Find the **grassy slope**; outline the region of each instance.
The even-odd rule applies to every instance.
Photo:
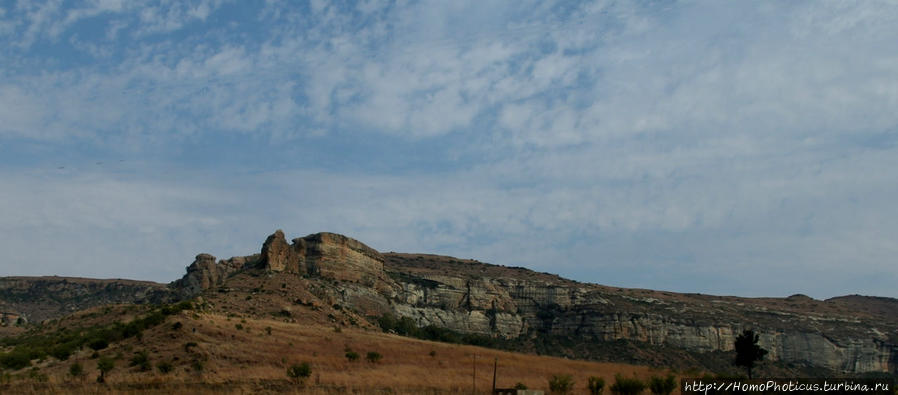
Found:
[[[28,379],[16,380],[6,390],[45,392],[94,392],[187,391],[205,393],[253,391],[270,392],[293,391],[317,393],[356,391],[367,393],[388,389],[402,393],[447,392],[471,392],[474,355],[477,355],[477,387],[485,390],[491,386],[493,360],[499,358],[499,387],[510,387],[519,381],[531,388],[547,389],[547,378],[554,374],[572,374],[577,388],[584,391],[588,376],[601,376],[610,384],[615,374],[645,378],[667,372],[634,365],[589,362],[506,352],[482,348],[416,340],[360,328],[340,328],[326,325],[285,322],[279,319],[253,318],[248,319],[211,312],[198,313],[186,311],[170,317],[164,324],[143,332],[142,339],[130,338],[101,351],[102,356],[118,356],[116,367],[108,376],[107,385],[100,385],[93,382],[98,373],[95,359],[89,358],[93,351],[85,348],[64,362],[51,358],[38,364],[41,373],[47,375],[47,382],[39,385]],[[151,363],[170,362],[175,369],[164,375],[157,370],[141,373],[137,367],[128,367],[128,362],[135,353],[144,350],[148,352]],[[304,389],[288,381],[285,372],[289,365],[309,361],[313,372]],[[85,367],[86,377],[81,380],[68,377],[69,366],[76,361]],[[379,363],[365,362],[365,356],[371,350],[384,355]],[[358,361],[350,362],[344,355],[348,348],[362,355]],[[202,361],[202,372],[196,371],[196,361]],[[185,345],[192,342],[197,345],[185,351]],[[182,323],[178,329],[173,329],[175,321]]]

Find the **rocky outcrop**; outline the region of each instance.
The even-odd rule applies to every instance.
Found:
[[[209,254],[198,254],[193,263],[186,268],[186,274],[180,279],[170,284],[170,287],[182,297],[189,297],[197,294],[205,290],[223,285],[229,275],[254,265],[259,261],[259,255],[248,256],[244,257],[233,257],[227,260],[216,261],[215,257]]]
[[[311,276],[318,276],[336,280],[357,282],[372,286],[378,285],[382,287],[388,280],[383,269],[384,258],[379,252],[356,240],[342,235],[324,232],[293,239],[292,244],[287,244],[283,231],[278,230],[267,238],[262,247],[260,267],[268,271],[294,273]]]

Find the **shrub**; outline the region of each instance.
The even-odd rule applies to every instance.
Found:
[[[649,387],[652,393],[656,395],[669,395],[677,386],[674,375],[669,375],[665,378],[661,378],[656,376],[652,376],[649,381]]]
[[[428,355],[431,357],[435,357],[436,356],[436,352],[435,350],[431,350]]]
[[[554,394],[567,394],[572,390],[574,385],[574,381],[572,376],[568,374],[561,374],[559,375],[553,375],[548,381],[550,392]]]
[[[31,358],[27,353],[16,350],[9,353],[4,354],[0,355],[0,364],[3,368],[13,370],[17,370],[31,365]]]
[[[190,352],[191,348],[196,347],[199,345],[195,342],[191,341],[184,344],[184,348],[185,352]]]
[[[602,378],[592,376],[588,378],[588,382],[587,387],[591,395],[601,395],[603,391],[605,383],[604,379]]]
[[[517,382],[513,388],[516,390],[527,390],[528,388],[526,385],[520,382]]]
[[[104,349],[108,347],[108,341],[104,338],[98,338],[91,340],[87,343],[88,347],[96,351]]]
[[[60,344],[50,350],[49,354],[54,357],[60,360],[67,360],[70,355],[74,352],[77,347],[77,345],[73,343],[63,343],[65,344]]]
[[[379,362],[382,359],[382,355],[380,353],[375,351],[372,351],[367,353],[366,358],[368,362],[375,363]]]
[[[271,335],[272,331],[272,328],[269,326],[265,328],[265,332],[266,330],[267,335]]]
[[[69,368],[69,375],[73,377],[74,378],[78,378],[82,377],[84,373],[83,367],[79,362],[78,364],[77,362],[72,364]]]
[[[308,362],[304,362],[300,364],[294,364],[289,367],[286,372],[287,376],[292,379],[296,381],[302,382],[311,375],[311,368]]]
[[[346,358],[351,362],[357,361],[359,358],[360,357],[358,353],[353,351],[347,351],[345,354]]]
[[[173,366],[170,362],[166,362],[164,361],[162,362],[158,362],[156,366],[159,372],[165,374],[169,373],[173,370]]]
[[[204,364],[202,360],[196,359],[198,360],[194,360],[191,364],[191,368],[194,372],[199,373],[201,373],[204,369]]]
[[[615,383],[610,388],[613,394],[620,395],[635,395],[641,393],[645,388],[645,384],[637,378],[627,378],[617,374],[615,377]]]
[[[136,366],[141,371],[145,372],[151,370],[151,364],[150,364],[147,351],[139,351],[130,359],[129,366],[134,367]]]
[[[183,325],[179,320],[172,325],[172,330],[178,330],[182,328]]]

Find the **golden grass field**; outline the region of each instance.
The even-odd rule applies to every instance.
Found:
[[[425,341],[382,333],[378,330],[299,323],[290,323],[275,319],[244,318],[219,314],[185,311],[169,318],[164,324],[146,331],[142,339],[129,338],[99,352],[104,356],[116,357],[115,368],[109,373],[105,384],[97,384],[96,359],[91,359],[92,350],[84,349],[64,362],[50,358],[36,366],[47,378],[43,383],[20,378],[0,387],[2,393],[190,393],[199,394],[222,393],[389,393],[412,394],[445,393],[471,393],[476,383],[477,393],[490,393],[494,361],[498,361],[497,387],[509,388],[520,382],[532,389],[548,390],[548,378],[556,374],[571,374],[575,382],[574,393],[586,393],[587,377],[596,376],[605,378],[607,394],[616,374],[647,379],[651,376],[666,376],[669,371],[634,365],[591,362],[507,352],[470,346]],[[174,369],[165,375],[156,369],[144,372],[128,365],[131,357],[140,350],[146,350],[153,366],[160,362],[170,362]],[[287,366],[307,362],[311,365],[312,375],[302,383],[289,380],[286,374]],[[85,375],[78,379],[68,375],[70,365],[77,362],[84,367]],[[366,354],[373,351],[384,356],[376,364],[366,361]],[[362,356],[352,363],[345,356],[348,349]],[[181,322],[180,328],[174,329],[174,322]]]

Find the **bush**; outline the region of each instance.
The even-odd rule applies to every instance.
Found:
[[[517,382],[513,388],[516,390],[527,390],[528,388],[526,385],[520,382]]]
[[[87,345],[88,345],[88,347],[96,351],[104,349],[108,347],[108,341],[104,338],[97,338],[89,341]]]
[[[637,378],[626,378],[618,374],[615,377],[615,383],[610,388],[613,394],[620,395],[635,395],[641,393],[645,388],[645,384]]]
[[[163,361],[164,362],[158,362],[156,366],[159,372],[163,374],[167,374],[173,370],[173,366],[171,363]]]
[[[652,393],[656,395],[669,395],[677,386],[674,375],[669,375],[665,378],[661,378],[656,376],[651,376],[649,383],[649,387]]]
[[[358,353],[353,351],[347,351],[345,354],[346,358],[351,362],[357,361],[359,358],[360,357]]]
[[[592,376],[588,378],[588,382],[587,387],[591,395],[601,395],[603,391],[605,383],[604,379],[602,378]]]
[[[21,369],[31,365],[31,358],[27,353],[23,352],[17,350],[4,354],[0,355],[0,366],[6,369],[15,370]]]
[[[69,375],[73,377],[74,378],[80,378],[84,373],[83,367],[81,364],[76,362],[71,365],[69,369]]]
[[[574,385],[574,381],[572,376],[568,374],[562,374],[560,375],[553,375],[548,381],[550,392],[554,394],[567,394],[572,390]]]
[[[375,351],[372,351],[367,353],[366,358],[368,362],[375,363],[379,362],[382,359],[382,355],[380,353]]]
[[[151,370],[151,364],[150,364],[147,351],[139,351],[130,359],[129,366],[134,367],[138,367],[139,371],[143,371],[143,372]]]
[[[184,344],[184,351],[186,352],[190,352],[191,348],[196,347],[199,345],[195,342],[191,341]]]
[[[311,368],[308,362],[302,362],[304,363],[291,365],[287,370],[286,373],[288,377],[294,380],[302,382],[311,375]]]

